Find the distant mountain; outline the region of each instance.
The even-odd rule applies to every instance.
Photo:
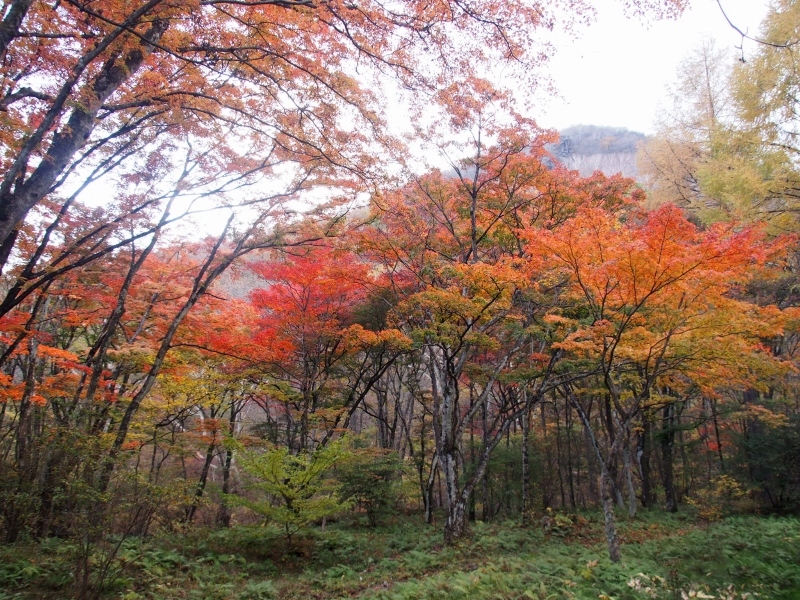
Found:
[[[598,170],[607,175],[620,173],[628,177],[637,177],[636,154],[638,145],[647,138],[644,134],[621,128],[604,127],[588,125],[578,125],[560,131],[560,141],[548,148],[555,158],[569,169],[578,170],[582,176],[587,176]]]

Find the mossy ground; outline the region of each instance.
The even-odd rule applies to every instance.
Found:
[[[387,600],[412,599],[638,599],[643,598],[800,599],[800,519],[787,517],[738,516],[708,525],[683,514],[674,515],[652,512],[619,523],[624,552],[622,562],[612,565],[606,554],[599,515],[559,518],[547,532],[538,524],[522,527],[518,522],[474,523],[470,538],[455,547],[442,547],[440,531],[407,517],[375,529],[344,522],[305,532],[289,549],[278,531],[265,527],[236,527],[229,530],[191,530],[184,533],[124,541],[105,581],[102,597],[132,600],[148,599],[241,600],[359,598]],[[68,541],[50,540],[0,548],[0,600],[70,597],[77,563],[77,545]],[[100,554],[91,559],[96,571]]]

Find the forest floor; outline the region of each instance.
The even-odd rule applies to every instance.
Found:
[[[345,521],[296,535],[290,548],[278,531],[267,527],[235,527],[228,530],[191,529],[183,533],[122,540],[105,574],[101,598],[164,600],[239,600],[365,598],[388,600],[417,599],[670,599],[711,598],[720,600],[767,599],[800,599],[800,519],[787,517],[735,516],[711,523],[699,522],[688,513],[668,514],[642,511],[634,520],[619,519],[623,559],[613,565],[607,557],[599,514],[554,515],[546,531],[538,520],[524,528],[516,521],[472,524],[470,538],[455,547],[443,547],[441,529],[420,524],[418,517],[399,517],[377,529]],[[0,599],[68,598],[73,595],[76,576],[87,563],[90,582],[103,572],[102,548],[92,548],[91,559],[78,543],[61,540],[49,540],[0,547]]]

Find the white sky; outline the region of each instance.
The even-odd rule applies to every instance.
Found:
[[[542,97],[542,108],[540,114],[535,115],[540,125],[559,129],[578,124],[624,127],[645,133],[652,133],[656,115],[667,84],[674,80],[678,63],[704,39],[710,37],[716,40],[718,47],[730,49],[734,57],[740,55],[735,47],[741,45],[741,36],[727,24],[715,0],[692,0],[690,8],[679,19],[646,23],[638,19],[624,17],[620,0],[598,0],[597,20],[582,32],[580,39],[564,38],[558,45],[548,69],[560,94],[557,98]],[[760,23],[766,13],[766,0],[722,0],[722,5],[734,24],[753,35],[758,33]],[[756,44],[746,42],[744,46],[745,58],[753,53]]]
[[[580,38],[561,34],[554,56],[543,71],[550,75],[560,95],[554,98],[541,90],[539,109],[532,114],[542,127],[560,129],[579,124],[622,127],[651,134],[660,101],[668,83],[674,79],[677,66],[704,38],[713,37],[719,47],[730,48],[733,56],[738,56],[735,46],[741,44],[741,37],[729,27],[714,0],[691,0],[692,5],[679,20],[646,23],[639,19],[626,17],[621,9],[622,0],[592,0],[598,10],[596,20],[579,32]],[[724,7],[734,23],[753,34],[757,34],[760,23],[766,12],[766,0],[722,0]],[[225,220],[216,212],[196,216],[196,226],[202,233],[216,232]],[[99,182],[81,199],[92,203],[92,197],[107,198],[108,183]],[[401,111],[394,123],[402,128],[407,114]],[[745,45],[745,55],[752,54],[755,44]],[[439,155],[439,167],[448,168]],[[435,165],[438,159],[429,157]],[[187,231],[186,223],[180,229]]]

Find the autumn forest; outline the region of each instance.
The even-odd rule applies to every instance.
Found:
[[[797,348],[800,341],[800,174],[796,55],[800,33],[800,2],[773,0],[751,56],[734,57],[707,41],[683,61],[656,134],[639,143],[637,177],[569,170],[557,157],[558,133],[537,126],[534,91],[547,86],[540,71],[553,51],[546,33],[591,24],[593,1],[463,0],[5,0],[0,17],[0,161],[0,600],[39,598],[721,598],[797,598],[800,593],[800,397]],[[679,18],[686,0],[641,0],[624,3],[633,20]]]

